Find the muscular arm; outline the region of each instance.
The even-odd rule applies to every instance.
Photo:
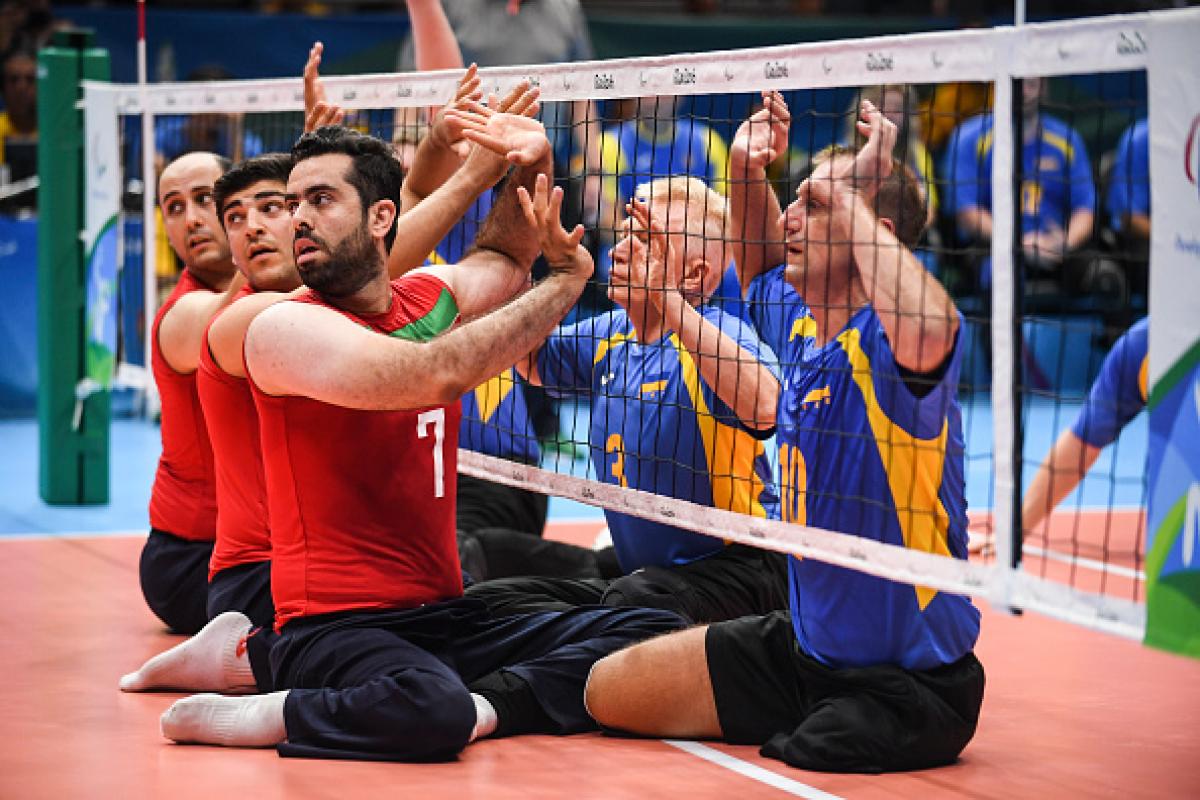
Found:
[[[780,221],[782,213],[778,198],[768,182],[765,169],[749,167],[737,154],[736,149],[731,155],[729,190],[731,236],[736,267],[743,294],[753,279],[766,270],[784,261],[786,257],[785,235]]]
[[[460,68],[464,65],[459,45],[445,13],[441,0],[407,0],[408,11],[412,32],[416,70],[427,71]]]
[[[536,347],[574,304],[586,280],[586,276],[555,273],[507,306],[424,344],[383,336],[360,327],[328,308],[298,303],[281,304],[256,316],[246,334],[246,360],[252,377],[263,391],[277,395],[300,395],[343,407],[365,410],[403,410],[456,402],[464,393],[502,371]]]
[[[1027,531],[1035,531],[1053,510],[1080,482],[1099,456],[1101,449],[1085,442],[1068,429],[1062,433],[1044,462],[1040,466],[1024,498],[1022,508],[1022,528]]]
[[[182,374],[193,374],[198,367],[204,332],[213,316],[231,302],[234,296],[245,284],[245,277],[238,271],[224,292],[195,291],[182,296],[162,319],[158,332],[158,344],[167,363],[173,370]]]
[[[217,365],[227,374],[237,377],[245,377],[242,348],[246,330],[250,323],[259,313],[272,305],[302,292],[303,288],[291,293],[273,292],[261,292],[249,295],[235,302],[217,316],[208,330],[207,345]]]
[[[668,299],[664,311],[665,324],[676,332],[685,348],[691,353],[704,380],[748,429],[766,431],[775,425],[776,405],[780,390],[780,383],[761,362],[715,325],[707,320],[680,296],[676,303]]]
[[[850,234],[859,280],[886,332],[898,365],[915,372],[926,373],[937,368],[953,348],[959,322],[953,302],[943,287],[895,236],[888,227],[880,223],[871,209],[855,194],[841,197],[838,202],[853,203]]]

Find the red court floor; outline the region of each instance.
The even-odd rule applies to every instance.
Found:
[[[977,651],[988,672],[988,687],[979,732],[956,766],[917,773],[881,776],[837,776],[797,771],[758,756],[754,748],[642,741],[588,735],[562,738],[528,737],[477,743],[453,763],[424,765],[286,760],[269,750],[235,750],[170,744],[158,732],[157,718],[178,694],[124,695],[117,690],[117,677],[177,640],[164,632],[144,606],[137,585],[138,537],[0,539],[0,704],[0,798],[249,798],[534,798],[712,797],[727,800],[762,796],[939,798],[1200,797],[1200,663],[1033,615],[1014,617],[984,606],[983,634]],[[555,528],[561,538],[587,539],[597,525]]]

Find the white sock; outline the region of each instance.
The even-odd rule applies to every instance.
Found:
[[[182,699],[173,704],[161,717],[160,725],[163,736],[179,743],[194,743],[249,747],[269,747],[283,742],[286,738],[283,708],[288,691],[279,691],[266,694],[241,697],[231,697],[215,694],[201,694]]]
[[[472,693],[471,697],[475,706],[477,718],[469,740],[471,742],[491,734],[497,729],[498,719],[494,706],[482,695]]]
[[[119,683],[121,691],[137,692],[155,689],[180,689],[193,691],[252,692],[257,689],[243,640],[252,628],[249,618],[240,612],[230,611],[217,616],[198,633],[184,642],[150,659],[139,669],[122,677]]]

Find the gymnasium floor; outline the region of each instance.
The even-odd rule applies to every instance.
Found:
[[[157,717],[178,694],[124,695],[115,688],[119,676],[175,642],[144,607],[137,585],[136,563],[146,522],[145,507],[159,442],[157,427],[134,421],[117,421],[113,427],[112,504],[102,508],[48,508],[36,498],[36,426],[29,421],[0,422],[0,674],[5,675],[0,722],[0,798],[133,797],[333,798],[382,796],[479,798],[800,796],[805,797],[1176,797],[1200,795],[1200,742],[1193,722],[1200,713],[1200,663],[1031,614],[1015,617],[981,603],[985,623],[977,651],[988,672],[988,687],[979,732],[956,766],[905,775],[837,776],[797,771],[758,756],[753,747],[629,740],[590,735],[563,738],[529,737],[473,744],[455,764],[413,765],[283,760],[271,752],[172,745],[158,734]],[[1137,423],[1122,439],[1123,452],[1099,472],[1116,470],[1118,504],[1139,503],[1138,462],[1144,463],[1145,423]],[[555,500],[548,536],[587,543],[603,523],[594,509]],[[1054,419],[1033,410],[1026,457],[1038,460],[1053,436]],[[969,471],[973,509],[988,507],[986,462]],[[1066,508],[1104,506],[1110,491],[1106,479],[1066,503]],[[1095,539],[1106,523],[1103,513],[1085,512],[1081,526],[1085,539]],[[1121,530],[1136,529],[1135,511],[1112,517]],[[967,452],[986,452],[986,438],[971,434]],[[1055,541],[1076,523],[1065,517],[1055,520]],[[989,424],[978,418],[972,427],[987,431]],[[1046,560],[1050,574],[1063,566]]]

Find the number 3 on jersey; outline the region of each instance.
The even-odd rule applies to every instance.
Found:
[[[417,435],[420,440],[428,437],[430,423],[434,430],[434,488],[435,498],[441,498],[445,496],[444,477],[444,459],[443,450],[445,435],[445,411],[442,407],[419,413],[417,420]]]

